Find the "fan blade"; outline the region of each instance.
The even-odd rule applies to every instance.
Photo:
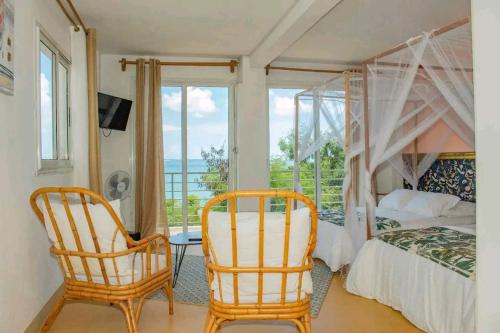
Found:
[[[110,197],[114,199],[119,199],[120,193],[115,189],[114,189],[110,191]]]
[[[130,179],[127,177],[126,177],[122,179],[122,181],[126,186],[125,190],[128,190],[129,188],[130,183]]]
[[[108,182],[112,187],[116,187],[118,183],[118,176],[119,178],[118,174],[116,174],[110,177]]]

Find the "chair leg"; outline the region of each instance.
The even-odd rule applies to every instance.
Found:
[[[291,319],[292,322],[295,323],[296,326],[300,333],[306,333],[306,328],[303,321],[298,319]]]
[[[126,302],[120,302],[115,304],[120,307],[124,313],[126,320],[128,333],[138,333],[137,327],[137,323],[135,319],[135,315],[134,312],[132,299],[130,299]]]
[[[163,288],[167,296],[169,305],[169,315],[173,315],[174,313],[174,308],[173,310],[174,304],[173,289],[172,284],[172,280],[168,280],[167,285],[167,286]]]
[[[311,318],[310,313],[307,313],[304,317],[304,324],[306,333],[310,333],[312,332],[311,325]]]
[[[44,333],[48,331],[52,326],[54,322],[61,310],[64,305],[65,299],[63,295],[56,303],[55,303],[52,309],[44,323],[41,330]]]
[[[127,309],[130,317],[131,325],[131,333],[138,333],[137,322],[133,305],[133,301],[132,299],[128,299],[127,304]]]
[[[207,314],[206,322],[205,325],[204,329],[204,333],[210,333],[213,325],[215,321],[215,317],[212,314],[210,310],[209,310]]]

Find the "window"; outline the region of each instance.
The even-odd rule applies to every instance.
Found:
[[[295,95],[303,90],[294,88],[272,88],[268,90],[269,128],[269,172],[270,188],[289,190],[293,190],[294,186],[293,181],[294,149],[294,127],[295,105],[294,99]],[[285,209],[285,205],[283,199],[271,199],[271,211],[281,211]]]
[[[69,82],[70,63],[46,36],[39,29],[38,76],[38,108],[37,112],[38,140],[38,173],[44,173],[71,168],[70,157],[69,131],[70,127]]]
[[[293,182],[294,148],[295,95],[299,93],[304,89],[290,88],[270,88],[268,92],[269,126],[269,152],[270,188],[293,190],[294,186]],[[300,163],[299,175],[302,192],[316,202],[319,209],[342,208],[343,161],[344,159],[343,148],[334,142],[329,142],[319,151]],[[271,199],[271,211],[282,211],[286,208],[282,199]],[[304,110],[313,112],[313,101],[309,98],[302,98],[299,102],[306,106]],[[324,132],[326,128],[317,128],[318,133]],[[319,127],[323,127],[325,120],[321,119]]]
[[[231,140],[232,122],[231,104],[232,98],[232,88],[227,86],[201,86],[179,84],[162,86],[162,101],[165,175],[166,207],[169,220],[169,226],[172,232],[199,228],[200,222],[198,212],[209,199],[232,188],[231,183],[231,156],[233,140]],[[226,210],[226,206],[220,206],[219,210]]]

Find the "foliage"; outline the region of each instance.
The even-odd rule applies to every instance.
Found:
[[[320,149],[321,183],[321,198],[322,204],[320,209],[342,208],[342,188],[343,174],[344,152],[342,145],[335,141],[330,141]],[[280,139],[278,143],[281,153],[271,158],[270,169],[270,186],[274,188],[293,190],[293,171],[294,149],[294,134],[292,132],[285,137]],[[314,157],[313,156],[301,162],[299,170],[300,174],[300,182],[304,194],[314,200],[315,198],[315,168]],[[279,211],[284,209],[283,200],[273,198],[272,205],[273,210]]]
[[[342,208],[342,189],[344,154],[342,145],[334,140],[324,145],[320,151],[321,179],[321,193],[322,203],[320,209]],[[206,151],[202,150],[201,155],[207,166],[207,171],[196,180],[200,189],[205,189],[212,192],[214,196],[226,192],[229,175],[229,162],[226,156],[225,144],[219,148],[213,147]],[[270,188],[293,190],[293,182],[294,139],[293,132],[279,140],[280,154],[271,157],[270,166]],[[314,158],[312,157],[300,163],[300,176],[303,193],[315,200],[315,169]],[[192,226],[200,223],[198,212],[202,207],[204,203],[197,195],[191,193],[188,197],[188,221]],[[171,226],[182,226],[182,206],[180,200],[166,200],[166,206]],[[271,199],[271,207],[272,211],[284,211],[284,203],[282,199]],[[221,206],[215,209],[223,212],[228,208],[225,201]]]
[[[201,155],[207,166],[207,173],[203,174],[199,180],[196,180],[199,187],[211,191],[215,195],[223,193],[227,191],[227,186],[229,174],[229,162],[225,152],[225,146],[224,144],[218,149],[212,146],[209,151],[201,150]]]

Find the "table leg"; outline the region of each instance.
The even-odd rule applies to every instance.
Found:
[[[174,270],[173,283],[173,287],[175,287],[180,271],[183,259],[184,258],[187,247],[187,245],[177,245],[176,243],[175,248],[175,261]],[[180,248],[180,252],[179,254],[179,250]]]

